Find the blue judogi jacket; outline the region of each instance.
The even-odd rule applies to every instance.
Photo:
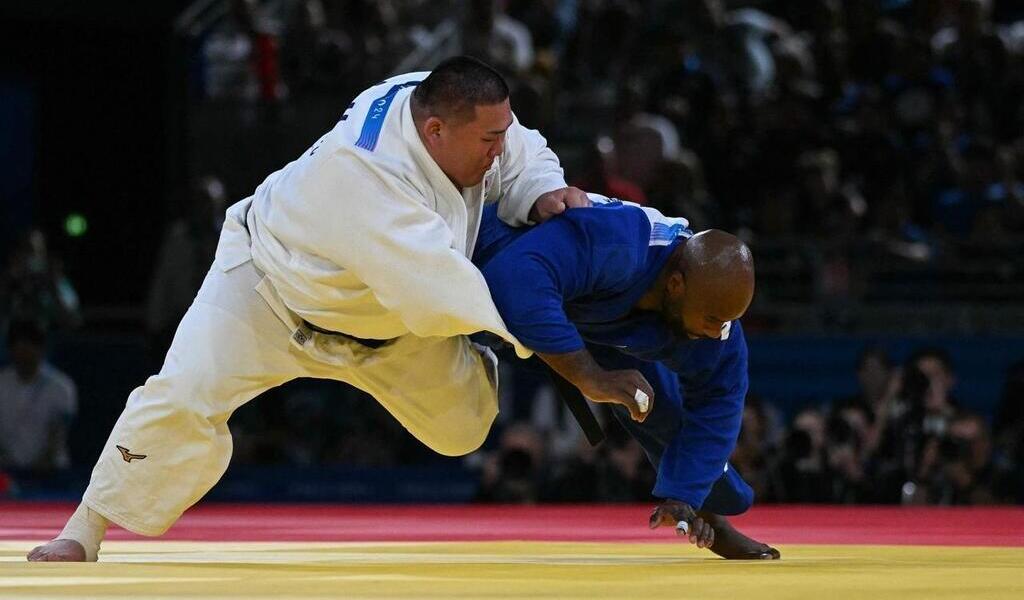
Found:
[[[496,305],[509,330],[527,347],[539,353],[562,354],[591,347],[597,356],[620,356],[620,361],[599,360],[605,368],[635,368],[636,360],[659,364],[676,374],[677,389],[655,389],[655,402],[677,402],[678,427],[660,454],[655,496],[682,500],[699,509],[716,481],[722,477],[739,432],[745,395],[748,387],[746,343],[738,321],[724,326],[722,340],[693,339],[674,333],[658,313],[634,311],[634,306],[653,284],[675,247],[692,234],[685,219],[669,219],[656,210],[591,195],[596,204],[590,208],[572,209],[533,228],[512,228],[498,220],[493,208],[486,210],[473,260],[482,271]],[[665,423],[652,423],[653,414],[639,427],[665,427]]]

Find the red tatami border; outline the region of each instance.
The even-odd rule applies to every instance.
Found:
[[[648,530],[647,519],[653,505],[568,505],[546,506],[440,505],[206,504],[191,509],[162,539],[175,540],[270,541],[482,541],[509,540],[653,542],[677,542],[671,530]],[[773,544],[860,544],[1024,547],[1024,508],[1020,507],[864,507],[790,506],[759,506],[732,521],[751,537]],[[57,534],[74,508],[73,504],[0,502],[0,539],[46,540]],[[107,539],[140,539],[135,535],[114,527]]]

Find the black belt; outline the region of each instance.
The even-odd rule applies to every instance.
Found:
[[[556,391],[568,408],[583,431],[588,441],[592,446],[596,446],[605,439],[605,434],[600,424],[591,410],[586,400],[578,388],[565,379],[540,359],[535,357],[536,362],[544,365],[545,369],[550,377]]]
[[[379,348],[393,341],[393,339],[370,339],[357,337],[346,333],[327,330],[319,327],[307,321],[303,320],[304,325],[313,331],[323,334],[339,336],[347,338],[357,342],[362,345],[374,349]]]
[[[303,320],[304,325],[311,330],[323,334],[341,336],[352,340],[372,349],[376,349],[394,340],[391,339],[372,339],[360,338],[349,334],[323,329],[307,321]],[[243,219],[243,226],[251,238],[251,233],[248,223],[248,214],[252,207],[251,202],[250,205],[246,210]]]

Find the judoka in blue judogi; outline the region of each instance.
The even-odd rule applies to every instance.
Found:
[[[651,517],[651,527],[685,521],[690,541],[728,558],[778,558],[778,552],[737,532],[723,516],[743,513],[753,504],[753,490],[727,462],[738,436],[748,386],[746,341],[738,318],[745,312],[753,293],[753,264],[749,249],[730,234],[713,230],[694,235],[685,219],[666,217],[656,210],[591,194],[593,207],[573,209],[536,227],[512,228],[499,220],[493,207],[485,211],[473,260],[483,273],[495,303],[510,332],[592,400],[611,402],[613,415],[642,446],[658,474],[653,494],[664,500]],[[644,388],[654,395],[649,414],[641,411],[636,398]]]

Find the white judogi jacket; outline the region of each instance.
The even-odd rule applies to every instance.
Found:
[[[538,132],[524,128],[516,119],[506,134],[505,149],[479,184],[460,193],[427,152],[416,131],[409,104],[414,85],[430,73],[418,72],[391,78],[361,93],[338,124],[299,158],[268,177],[256,190],[248,218],[254,264],[268,275],[278,295],[289,309],[316,326],[365,338],[389,339],[406,334],[447,337],[488,330],[512,343],[521,357],[530,354],[507,330],[492,301],[484,279],[470,261],[484,203],[498,201],[501,218],[514,226],[525,223],[532,204],[540,194],[566,186],[559,161]]]
[[[488,330],[512,343],[521,357],[530,353],[508,332],[491,299],[485,280],[470,261],[484,202],[499,201],[502,218],[513,224],[525,223],[530,207],[539,194],[566,186],[559,163],[540,135],[514,123],[507,133],[505,150],[478,186],[459,192],[430,158],[415,131],[409,107],[410,82],[423,80],[427,72],[395,77],[360,94],[340,123],[302,156],[268,177],[250,197],[229,207],[213,266],[177,331],[161,372],[133,391],[104,448],[82,502],[121,526],[145,535],[159,535],[221,478],[232,454],[232,442],[227,420],[238,407],[270,388],[299,377],[342,380],[372,395],[414,436],[439,453],[457,457],[481,446],[498,411],[496,360],[490,350],[475,346],[463,335]],[[342,336],[311,332],[301,321],[363,338],[396,339],[376,349]],[[145,457],[134,461],[123,456],[127,450]]]

